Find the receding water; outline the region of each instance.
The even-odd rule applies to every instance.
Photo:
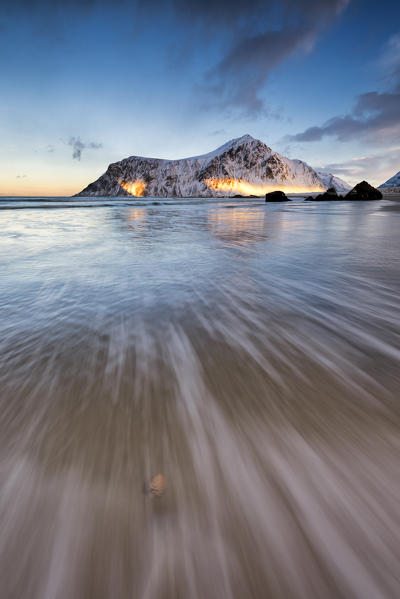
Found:
[[[20,201],[0,200],[0,396],[0,599],[387,599],[400,597],[400,369],[400,213],[385,202],[266,205],[260,200],[132,200]],[[153,477],[161,473],[166,486],[160,497],[148,491]]]

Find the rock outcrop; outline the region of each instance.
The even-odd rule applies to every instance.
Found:
[[[272,191],[274,192],[267,193],[265,196],[265,202],[282,202],[291,201],[286,195],[283,191]]]
[[[380,200],[383,196],[381,192],[377,189],[373,187],[365,181],[362,181],[353,188],[345,197],[346,200],[367,201],[376,200]]]
[[[349,192],[344,196],[338,194],[336,189],[332,187],[322,194],[314,197],[309,197],[304,200],[308,201],[339,201],[343,200],[350,201],[366,201],[383,199],[382,193],[377,189],[373,187],[365,181],[363,181],[358,184]]]
[[[319,196],[305,198],[305,201],[334,201],[343,200],[343,196],[339,196],[336,189],[332,187],[322,194],[317,195]]]

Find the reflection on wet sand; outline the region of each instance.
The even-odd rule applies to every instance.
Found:
[[[211,208],[208,213],[207,223],[210,230],[213,234],[225,241],[238,242],[245,243],[256,239],[265,234],[266,222],[266,215],[264,207],[245,207],[227,206],[223,208]]]
[[[146,208],[142,208],[134,207],[136,208],[131,208],[127,211],[126,218],[129,223],[130,228],[135,229],[142,229],[145,227],[146,221],[147,212]]]

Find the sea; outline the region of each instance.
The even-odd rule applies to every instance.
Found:
[[[263,199],[57,198],[0,198],[0,599],[399,599],[400,590],[400,204],[389,201],[315,203],[297,197],[283,204],[266,204]]]

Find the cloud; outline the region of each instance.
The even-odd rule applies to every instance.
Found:
[[[353,158],[345,162],[339,162],[327,164],[323,167],[330,172],[343,177],[351,182],[357,182],[363,179],[368,180],[374,184],[379,185],[386,181],[400,170],[400,146],[393,146],[383,152]]]
[[[350,114],[342,116],[333,117],[321,126],[313,126],[302,132],[288,138],[292,141],[305,142],[319,141],[328,136],[334,137],[339,141],[352,141],[367,137],[376,143],[386,143],[398,139],[400,134],[400,92],[384,93],[374,91],[358,95],[356,103]]]
[[[271,71],[305,42],[307,32],[289,28],[281,31],[267,31],[252,37],[247,37],[233,46],[220,62],[206,73],[203,89],[208,95],[218,98],[217,105],[221,106],[228,105],[241,108],[252,114],[266,113],[266,108],[259,94],[266,82]]]
[[[69,7],[78,8],[84,10],[89,10],[102,3],[102,0],[2,0],[1,7],[6,15],[23,10],[32,13],[38,13],[40,14],[47,9],[51,8],[53,11],[65,7]],[[121,5],[124,0],[119,0]]]
[[[88,148],[91,149],[98,149],[103,147],[101,143],[90,142],[86,143],[81,141],[80,137],[71,137],[67,143],[73,148],[72,158],[80,161],[81,159],[83,150]]]
[[[188,21],[199,20],[206,23],[207,27],[212,26],[218,31],[224,26],[229,27],[236,26],[241,18],[245,30],[250,19],[255,23],[264,23],[271,22],[271,17],[280,16],[282,21],[291,22],[298,20],[311,21],[320,20],[325,17],[329,18],[338,12],[348,4],[348,0],[248,0],[244,2],[240,0],[201,0],[168,0],[152,0],[159,8],[166,5],[172,5],[179,16]],[[147,5],[147,0],[142,0],[141,7]]]
[[[376,143],[389,143],[399,139],[400,133],[400,34],[389,39],[380,61],[385,78],[390,81],[390,88],[385,92],[371,91],[357,96],[353,107],[349,114],[342,115],[333,117],[320,126],[313,126],[300,133],[288,137],[289,141],[308,142],[319,141],[326,137],[333,137],[342,142],[358,140],[365,138]]]
[[[215,64],[209,66],[202,81],[197,88],[204,98],[204,104],[224,109],[237,109],[252,116],[269,113],[260,94],[272,71],[297,51],[307,53],[312,49],[320,32],[347,6],[349,0],[264,0],[232,0],[228,3],[224,0],[174,0],[173,4],[179,18],[206,25],[208,34],[213,33],[218,36],[228,33],[228,38],[222,58]]]
[[[17,180],[18,179],[22,179],[27,178],[27,175],[25,174],[21,174],[23,175],[16,175]]]
[[[319,35],[348,4],[349,0],[159,0],[117,0],[106,5],[109,10],[122,11],[135,20],[135,29],[145,30],[156,19],[174,32],[183,56],[187,61],[187,52],[183,41],[186,36],[192,49],[210,57],[203,78],[200,77],[194,92],[199,94],[199,103],[207,108],[212,106],[228,112],[232,109],[253,116],[259,114],[270,114],[261,96],[262,91],[272,71],[296,52],[306,53],[311,51]],[[3,0],[2,5],[9,11],[30,12],[42,18],[63,22],[62,15],[67,11],[74,11],[79,22],[79,14],[87,14],[103,6],[104,0]],[[217,52],[203,52],[204,48],[211,49],[216,46]],[[76,159],[81,155],[82,150],[77,146]]]
[[[380,58],[378,61],[378,66],[384,74],[384,77],[390,81],[394,79],[398,81],[400,80],[400,34],[392,35],[387,42]]]

